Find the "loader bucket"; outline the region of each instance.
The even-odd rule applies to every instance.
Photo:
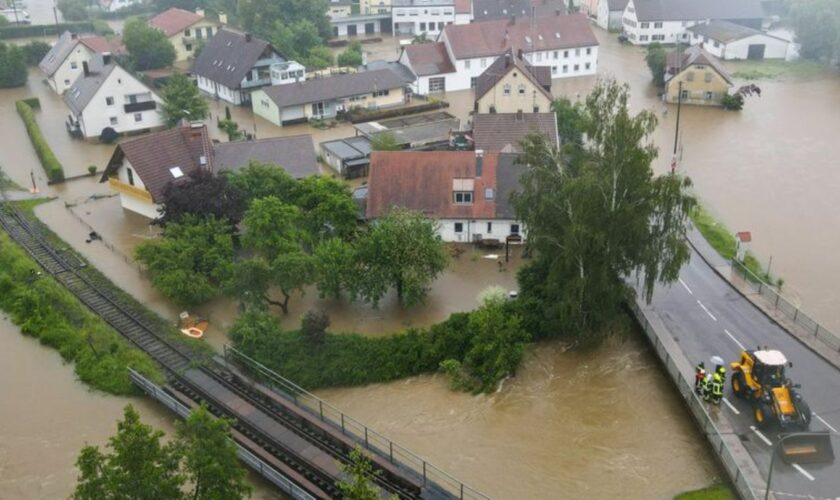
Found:
[[[830,432],[816,432],[808,434],[791,435],[785,439],[778,448],[778,452],[783,461],[788,464],[795,463],[799,464],[814,463],[828,463],[834,461],[834,456]]]

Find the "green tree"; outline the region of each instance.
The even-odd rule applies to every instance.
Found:
[[[192,486],[192,492],[187,496],[194,499],[215,500],[241,499],[249,496],[251,490],[246,481],[246,472],[238,459],[236,447],[230,437],[231,420],[213,417],[204,404],[191,412],[187,419],[176,425],[177,432],[176,447],[182,459],[182,466],[187,480]]]
[[[793,3],[791,11],[792,26],[796,34],[796,41],[801,45],[800,52],[804,58],[819,60],[829,63],[833,61],[840,63],[840,0],[798,0]]]
[[[0,28],[7,26],[11,23],[9,21],[4,15],[0,15]]]
[[[208,114],[208,104],[202,97],[193,81],[184,74],[174,74],[166,83],[161,92],[164,103],[162,109],[164,119],[169,127],[174,127],[183,119],[190,121],[200,121],[206,118]]]
[[[645,59],[651,73],[654,84],[658,87],[664,87],[665,83],[664,79],[667,65],[667,55],[665,49],[657,41],[648,45],[647,52]]]
[[[657,153],[649,138],[656,125],[656,117],[647,110],[632,117],[627,106],[628,88],[611,81],[599,81],[586,102],[588,120],[586,130],[588,141],[582,156],[571,160],[543,138],[531,135],[525,140],[522,162],[527,167],[520,180],[521,190],[512,197],[518,216],[528,229],[529,244],[537,253],[536,260],[520,273],[521,300],[543,315],[541,335],[567,333],[582,341],[595,341],[603,326],[612,319],[632,293],[623,280],[641,272],[645,297],[650,300],[656,282],[671,282],[677,279],[679,270],[690,256],[683,236],[693,199],[686,191],[691,181],[672,175],[654,177],[650,166]]]
[[[19,87],[25,85],[27,81],[28,75],[23,53],[20,48],[0,42],[0,88],[6,88]]]
[[[376,306],[389,289],[394,288],[401,303],[410,306],[423,301],[431,284],[446,267],[447,259],[442,241],[437,233],[437,223],[419,213],[401,209],[395,209],[371,224],[367,232],[359,236],[356,243],[352,271],[348,278],[348,287],[353,298],[361,298]]]
[[[342,494],[342,497],[348,500],[379,500],[380,496],[379,491],[373,480],[382,472],[374,470],[371,460],[367,457],[362,449],[357,446],[350,452],[350,462],[346,464],[339,463],[340,468],[348,478],[337,482],[336,485]]]
[[[337,60],[338,66],[357,67],[363,64],[363,53],[361,44],[357,41],[350,43],[346,50],[339,55]]]
[[[174,444],[161,445],[163,433],[141,422],[138,414],[130,404],[124,408],[124,419],[117,424],[117,434],[110,438],[107,446],[111,452],[103,453],[98,447],[84,446],[76,463],[80,471],[78,482],[73,498],[77,500],[124,499],[133,500],[179,499],[184,498],[181,487],[184,483],[184,477],[179,473],[177,449]]]
[[[308,54],[303,59],[303,63],[308,68],[315,70],[327,68],[334,65],[334,57],[330,49],[324,46],[318,46],[309,50]]]
[[[320,346],[324,342],[326,335],[326,330],[330,325],[330,318],[324,311],[316,310],[309,310],[301,317],[301,332],[314,346]]]
[[[427,32],[422,32],[421,34],[415,35],[411,41],[411,44],[420,44],[431,43],[434,41],[430,39],[429,39],[426,33]]]
[[[332,36],[332,29],[327,15],[328,7],[328,0],[239,0],[237,12],[237,17],[245,29],[262,37],[270,37],[277,21],[281,20],[291,23],[302,20],[306,20],[315,26],[318,34],[323,40]],[[284,48],[283,44],[278,46],[280,50]]]
[[[306,243],[314,244],[327,238],[334,237],[345,239],[351,238],[356,233],[358,208],[353,200],[349,187],[344,183],[330,177],[317,175],[304,178],[298,181],[293,197],[290,201],[301,210],[300,226],[307,234]]]
[[[341,291],[349,287],[349,276],[355,260],[355,251],[351,244],[339,238],[331,238],[317,245],[313,253],[315,258],[316,274],[316,282],[319,293],[322,298],[330,297],[337,300],[341,295]]]
[[[21,47],[26,65],[34,66],[38,65],[41,61],[44,58],[51,48],[50,44],[40,41],[33,41]]]
[[[226,133],[230,142],[241,139],[245,133],[239,129],[239,125],[236,121],[228,119],[218,121],[218,128]]]
[[[371,149],[374,151],[398,151],[403,149],[392,132],[384,132],[375,135],[370,139]]]
[[[89,4],[83,0],[58,0],[57,7],[66,21],[74,22],[86,20],[88,16],[87,8]]]
[[[226,172],[229,183],[242,192],[246,200],[251,201],[269,196],[274,196],[288,203],[293,203],[297,195],[298,182],[284,170],[273,164],[251,161],[236,172]]]
[[[555,113],[557,122],[559,138],[562,145],[571,144],[582,145],[586,122],[586,113],[584,107],[581,103],[573,103],[567,98],[561,97],[554,100],[552,104],[552,109]]]
[[[168,67],[174,63],[176,55],[173,45],[162,31],[148,26],[142,18],[132,18],[126,22],[123,31],[123,42],[129,54],[129,60],[133,68],[140,71]]]
[[[184,216],[191,215],[198,217],[212,216],[219,220],[227,221],[232,228],[241,221],[248,203],[238,187],[230,184],[227,176],[215,175],[205,169],[200,169],[191,173],[188,178],[176,183],[169,183],[164,190],[164,199],[160,210],[161,214],[155,223],[164,226],[172,222],[179,222]]]
[[[148,268],[153,285],[165,295],[181,306],[194,306],[205,302],[221,293],[222,288],[229,278],[232,269],[233,255],[232,229],[229,224],[212,216],[205,217],[186,215],[177,222],[166,224],[161,240],[141,244],[136,251],[137,259]]]

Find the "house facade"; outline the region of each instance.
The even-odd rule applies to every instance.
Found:
[[[63,94],[82,73],[83,68],[82,63],[89,62],[96,54],[111,54],[116,55],[122,52],[121,43],[117,40],[111,40],[91,34],[78,34],[65,31],[56,42],[39,64],[39,68],[45,76],[50,88],[58,94]]]
[[[370,172],[365,213],[367,219],[375,220],[394,208],[404,208],[421,212],[437,221],[439,237],[445,242],[468,243],[490,240],[501,243],[508,240],[523,241],[525,234],[523,226],[516,218],[509,195],[518,188],[523,167],[516,162],[517,155],[487,153],[480,151],[408,151],[392,152],[374,151],[371,155]]]
[[[518,19],[538,19],[567,12],[566,2],[562,0],[472,0],[472,21],[482,21],[514,18]],[[580,2],[576,0],[575,5],[579,6]]]
[[[600,0],[597,5],[597,9],[596,24],[603,29],[611,32],[622,31],[622,19],[628,0]]]
[[[226,20],[226,16],[222,14],[219,21],[214,21],[206,18],[202,9],[193,12],[177,8],[171,8],[156,15],[148,20],[148,25],[164,32],[175,49],[176,53],[176,61],[185,61],[193,58],[195,52],[198,47],[214,36]]]
[[[669,54],[666,75],[666,98],[668,102],[675,103],[680,101],[685,104],[695,105],[718,106],[732,85],[731,77],[715,57],[710,54],[699,45],[693,45],[680,55],[673,53]]]
[[[262,87],[271,85],[271,65],[289,62],[267,42],[254,37],[247,33],[242,33],[227,29],[220,29],[205,45],[200,54],[194,61],[192,71],[200,90],[214,97],[235,105],[250,105],[252,92]]]
[[[699,2],[692,0],[628,0],[622,19],[623,30],[632,44],[645,45],[655,42],[666,44],[679,43],[688,43],[689,37],[688,28],[700,23],[706,23],[712,20],[723,20],[757,29],[761,27],[764,14],[760,0],[706,0]]]
[[[101,9],[106,12],[116,12],[122,9],[132,6],[142,4],[144,0],[99,0],[98,4]]]
[[[98,138],[107,127],[119,134],[131,134],[160,128],[165,125],[160,110],[163,101],[157,94],[122,67],[110,61],[109,56],[104,56],[82,63],[83,68],[82,73],[64,94],[63,98],[70,111],[66,125],[70,133],[86,138]]]
[[[433,38],[443,31],[446,26],[454,24],[468,24],[471,19],[470,0],[392,0],[391,14],[394,34],[398,36],[414,36],[426,34],[429,38]]]
[[[392,0],[360,0],[360,10],[362,15],[391,14]]]
[[[311,79],[285,85],[276,85],[257,90],[253,94],[253,112],[278,126],[315,119],[327,119],[336,117],[339,113],[354,108],[377,109],[396,106],[404,103],[406,98],[404,90],[408,82],[407,78],[399,73],[390,69],[383,69]]]
[[[701,44],[705,50],[717,58],[727,60],[737,60],[786,59],[790,57],[792,42],[748,27],[725,21],[712,21],[688,28],[691,45]]]
[[[475,105],[474,110],[478,113],[535,113],[549,111],[553,99],[550,92],[551,84],[551,76],[549,67],[545,66],[534,67],[510,51],[501,56],[479,76],[475,91]]]
[[[532,22],[525,20],[501,20],[476,22],[466,25],[447,26],[433,47],[423,47],[428,44],[405,46],[399,60],[410,69],[416,78],[412,85],[413,92],[425,94],[474,88],[479,76],[502,55],[512,50],[533,66],[549,66],[552,79],[597,74],[598,43],[585,16],[578,14],[567,15],[561,14],[543,18]]]

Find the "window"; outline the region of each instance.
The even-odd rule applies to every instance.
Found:
[[[518,95],[520,96],[524,96],[525,94],[526,88],[524,84],[519,84],[518,87]]]
[[[496,109],[495,105],[490,104],[492,105],[489,106],[489,112],[490,114],[494,114],[496,113]]]
[[[445,79],[446,78],[442,77],[429,78],[429,92],[440,92],[445,91]]]
[[[207,27],[206,29],[207,37],[210,38],[212,37],[213,32],[213,28],[211,27]]]
[[[186,37],[190,37],[191,32],[190,29],[185,29],[184,32],[184,36]]]
[[[442,31],[444,27],[444,22],[438,22],[438,31]]]
[[[519,234],[520,230],[520,228],[519,224],[511,224],[510,229],[510,233],[515,235]]]
[[[69,86],[71,82],[70,81],[69,79],[65,79],[64,82],[64,84]]]
[[[585,68],[586,70],[590,70],[591,68],[591,63],[587,63],[589,62],[585,63]]]
[[[648,29],[649,27],[649,23],[647,22],[644,22],[640,23],[640,28],[643,29]]]
[[[76,68],[77,70],[78,66],[77,62],[71,62],[70,65],[71,69],[75,70]]]
[[[185,44],[185,47],[186,51],[192,51],[192,44]]]
[[[690,82],[693,81],[694,81],[694,72],[692,71],[688,71],[686,76],[686,80]]]
[[[269,108],[269,103],[267,99],[261,99],[260,101],[261,105],[265,108]]]
[[[581,53],[579,48],[577,49],[575,49],[575,56],[580,56]]]
[[[196,33],[195,34],[197,39],[201,39],[203,38],[202,33],[200,29],[196,29]]]
[[[590,48],[586,48],[586,55],[591,55],[591,53],[592,49]]]
[[[390,91],[388,90],[390,89],[386,89],[384,90],[380,90],[373,93],[373,97],[388,96]]]
[[[721,45],[720,44],[718,41],[714,41],[713,44],[714,47],[717,48]]]
[[[555,60],[559,59],[559,51],[553,51],[553,59]]]
[[[426,24],[425,22],[421,22],[420,25],[420,31],[426,31]]]
[[[663,27],[663,23],[661,22],[655,22],[654,24],[654,28],[659,29],[661,29]]]
[[[536,55],[536,61],[542,61],[542,54],[541,52],[537,52]]]
[[[556,75],[558,71],[558,67],[556,66],[552,66],[552,74]]]
[[[129,185],[133,186],[135,185],[133,172],[131,168],[127,168],[126,171]]]
[[[457,223],[454,223],[454,232],[457,233],[462,233],[463,231],[463,223],[459,222],[455,222]]]
[[[492,233],[492,222],[487,222],[487,231],[485,231],[489,234]]]
[[[488,200],[493,200],[495,195],[494,190],[493,188],[485,188],[485,199]]]
[[[105,98],[106,104],[106,105],[111,106],[115,105],[114,104],[114,97],[110,96]]]
[[[715,97],[714,96],[713,92],[709,91],[708,91],[706,92],[705,93],[705,99],[707,100],[711,100]]]
[[[568,74],[568,65],[563,65],[562,68],[562,73],[566,74],[567,72]]]
[[[580,66],[579,64],[575,64],[574,66],[574,70],[575,72],[579,71]]]
[[[142,113],[135,113],[134,116],[134,121],[137,122],[141,122],[142,120]]]
[[[457,204],[473,204],[473,191],[456,191],[452,194],[454,194],[454,202]]]
[[[510,96],[511,94],[511,85],[506,83],[503,87],[503,95],[506,96]]]
[[[485,58],[481,58],[480,62],[481,68],[485,68],[487,64],[487,59]]]
[[[689,96],[689,94],[688,90],[683,90],[680,95],[680,100],[683,101],[688,100]]]
[[[652,35],[651,38],[654,41],[664,41],[665,39],[665,35]]]
[[[704,80],[706,83],[710,83],[712,80],[712,73],[710,72],[706,72],[704,76]]]
[[[640,35],[639,38],[640,41],[648,41],[648,35]]]
[[[470,59],[466,59],[464,62],[464,68],[465,70],[469,70],[471,67],[471,61]]]
[[[475,88],[477,83],[477,77],[471,77],[470,82],[470,88]]]
[[[533,112],[535,113],[539,113],[540,111],[540,110],[539,106],[536,106],[536,104],[533,108]]]
[[[110,120],[110,125],[115,126],[118,124],[118,120],[117,117],[110,117],[109,122]]]
[[[569,56],[569,52],[570,51],[566,50],[565,49],[563,57],[566,58],[570,57]]]

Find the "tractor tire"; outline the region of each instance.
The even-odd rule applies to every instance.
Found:
[[[811,421],[812,415],[810,408],[804,400],[795,405],[800,415],[800,427],[804,430],[808,429]]]
[[[739,372],[732,375],[731,384],[733,394],[742,399],[746,399],[746,392],[748,389],[745,382],[743,373]]]
[[[759,429],[766,429],[771,423],[773,418],[773,414],[770,406],[762,402],[758,402],[754,407],[753,411],[754,415],[754,419]]]

